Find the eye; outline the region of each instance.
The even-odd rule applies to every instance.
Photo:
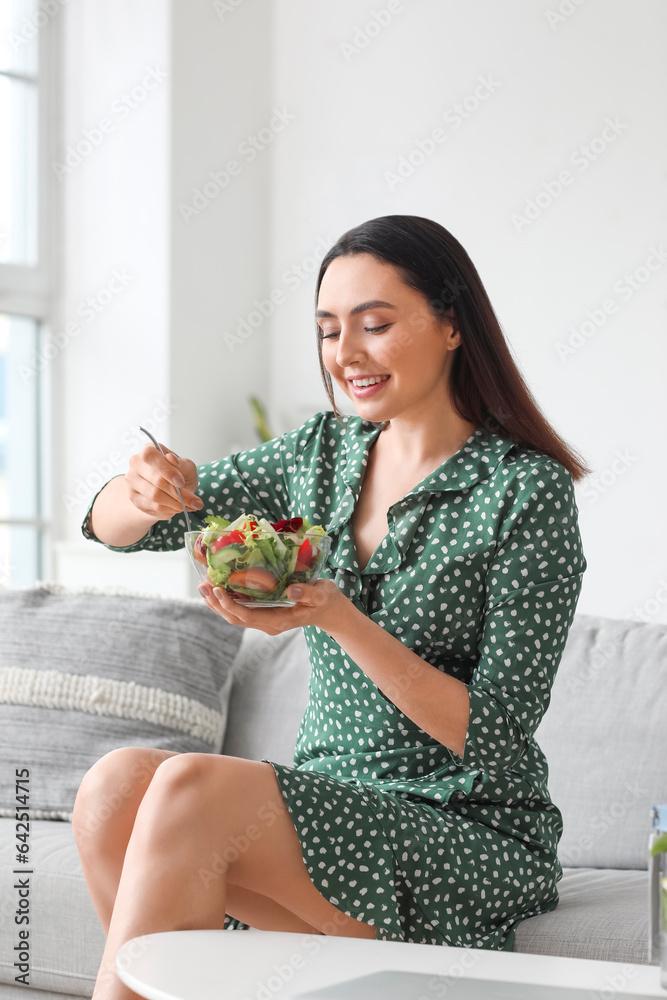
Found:
[[[384,325],[372,328],[364,328],[365,332],[376,333],[381,331],[387,328],[391,324],[384,324]],[[339,332],[335,332],[327,335],[323,335],[321,339],[330,339],[339,336]]]

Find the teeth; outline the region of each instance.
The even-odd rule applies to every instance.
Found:
[[[352,380],[354,385],[358,387],[373,385],[385,380],[389,376],[378,376],[376,377],[367,378],[360,380]]]

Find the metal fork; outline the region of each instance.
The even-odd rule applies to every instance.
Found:
[[[188,532],[191,531],[191,527],[189,517],[179,488],[175,486],[177,494],[183,508]],[[151,433],[144,428],[140,426],[139,430],[146,434],[163,456],[166,458],[165,453]]]

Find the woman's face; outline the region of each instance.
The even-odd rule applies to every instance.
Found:
[[[325,367],[344,394],[353,400],[359,416],[370,421],[379,422],[402,416],[412,419],[434,420],[447,404],[449,372],[453,358],[453,349],[460,343],[460,335],[447,317],[435,318],[423,294],[404,284],[393,266],[365,253],[347,257],[335,258],[325,272],[320,287],[316,315],[322,334],[322,355]],[[354,380],[380,376],[380,383],[366,387],[355,387]]]

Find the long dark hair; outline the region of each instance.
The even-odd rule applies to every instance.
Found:
[[[435,317],[452,316],[462,340],[455,352],[450,374],[450,390],[454,407],[462,418],[525,447],[533,448],[561,463],[577,481],[592,471],[550,425],[540,410],[512,357],[500,325],[478,273],[465,249],[445,228],[433,221],[419,216],[391,215],[369,220],[343,234],[323,258],[318,276],[315,296],[316,308],[321,282],[328,267],[335,258],[366,253],[381,261],[394,265],[404,283],[422,293]],[[324,386],[336,418],[341,422],[334,399],[332,380],[322,358],[322,332],[318,324],[318,356]]]

